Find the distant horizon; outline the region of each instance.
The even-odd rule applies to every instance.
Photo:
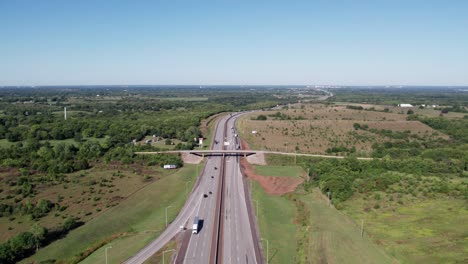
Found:
[[[199,86],[202,88],[206,88],[218,86],[236,86],[243,87],[270,86],[274,87],[297,86],[302,86],[310,88],[331,88],[338,87],[336,88],[357,87],[366,87],[370,88],[374,87],[385,88],[400,88],[411,87],[416,88],[433,87],[456,88],[468,88],[468,85],[401,85],[382,85],[378,84],[372,85],[352,85],[330,84],[59,84],[53,85],[0,85],[0,87],[5,88],[29,88],[52,87],[118,87],[138,87],[165,86]]]

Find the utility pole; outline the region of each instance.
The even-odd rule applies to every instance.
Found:
[[[108,264],[108,253],[107,253],[109,248],[110,250],[112,248],[111,244],[110,246],[105,248],[105,263]]]

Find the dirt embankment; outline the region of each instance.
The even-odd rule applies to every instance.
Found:
[[[181,156],[184,163],[191,164],[196,164],[200,163],[203,159],[203,158],[192,154],[186,153],[182,153]]]
[[[247,177],[252,179],[256,181],[261,185],[265,192],[271,195],[282,195],[287,193],[292,192],[303,182],[303,179],[287,177],[282,177],[264,176],[256,174],[254,170],[247,160],[246,158],[241,158],[240,162],[241,166],[241,170],[243,174]],[[249,150],[248,144],[242,140],[241,142],[243,149]]]

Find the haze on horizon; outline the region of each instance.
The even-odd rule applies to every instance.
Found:
[[[0,86],[13,85],[97,85],[114,84],[119,85],[142,84],[275,84],[384,85],[468,85],[468,1],[335,1],[236,1],[87,1],[46,1],[0,1]]]

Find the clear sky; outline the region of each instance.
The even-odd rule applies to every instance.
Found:
[[[123,84],[322,84],[359,85],[468,85],[468,1],[433,0],[343,1],[284,0],[212,1],[205,0],[181,1],[176,0],[154,1],[102,1],[0,0],[0,85]]]

